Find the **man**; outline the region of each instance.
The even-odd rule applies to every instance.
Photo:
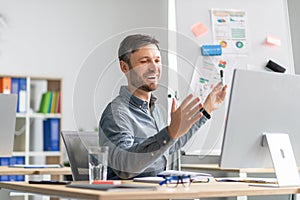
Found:
[[[151,93],[157,89],[159,80],[161,73],[161,55],[157,40],[147,35],[136,34],[128,36],[121,42],[118,53],[120,68],[126,77],[129,85],[120,87],[119,95],[107,106],[102,115],[99,125],[99,135],[100,145],[104,145],[109,146],[108,179],[130,179],[139,176],[155,176],[166,168],[167,162],[167,155],[175,152],[186,143],[199,128],[210,118],[210,114],[224,101],[227,86],[222,87],[221,83],[217,84],[202,105],[199,97],[194,98],[192,94],[188,95],[177,109],[175,100],[173,99],[171,111],[171,121],[168,126],[166,120],[162,114],[162,110],[156,104],[156,97]]]

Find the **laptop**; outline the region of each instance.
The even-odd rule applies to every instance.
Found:
[[[66,150],[70,163],[70,165],[72,173],[73,181],[78,181],[89,180],[89,176],[88,155],[88,147],[91,146],[97,146],[99,145],[99,141],[98,132],[90,131],[62,131],[61,134],[63,140],[65,145]]]
[[[0,139],[1,137],[0,144],[0,157],[8,157],[12,156],[14,140],[14,136],[16,120],[16,113],[17,99],[17,95],[15,94],[0,94]]]

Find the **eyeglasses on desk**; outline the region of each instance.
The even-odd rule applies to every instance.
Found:
[[[189,187],[192,182],[204,183],[208,183],[209,182],[209,178],[194,179],[189,175],[184,175],[180,176],[166,176],[162,178],[166,179],[162,181],[158,184],[161,185],[166,185],[168,187],[174,188],[178,186],[178,184],[182,184],[185,187]]]

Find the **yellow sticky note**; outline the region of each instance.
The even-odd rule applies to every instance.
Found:
[[[191,28],[191,30],[193,33],[195,37],[199,37],[204,35],[208,32],[208,28],[202,23],[201,22],[199,23],[194,24]]]

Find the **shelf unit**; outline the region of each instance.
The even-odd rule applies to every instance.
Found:
[[[0,75],[0,78],[5,77],[15,78],[20,79],[26,79],[26,91],[25,112],[17,112],[16,119],[16,127],[14,145],[14,149],[13,156],[23,156],[26,164],[62,164],[62,141],[59,134],[60,141],[59,144],[59,151],[43,151],[43,121],[48,119],[55,118],[59,119],[59,124],[61,128],[61,124],[62,114],[60,113],[39,113],[39,109],[42,98],[43,93],[49,91],[53,91],[61,93],[61,87],[62,81],[60,78],[44,77],[19,76],[5,75]],[[25,180],[28,180],[28,177],[25,177]],[[61,103],[60,105],[60,111],[61,109]]]

